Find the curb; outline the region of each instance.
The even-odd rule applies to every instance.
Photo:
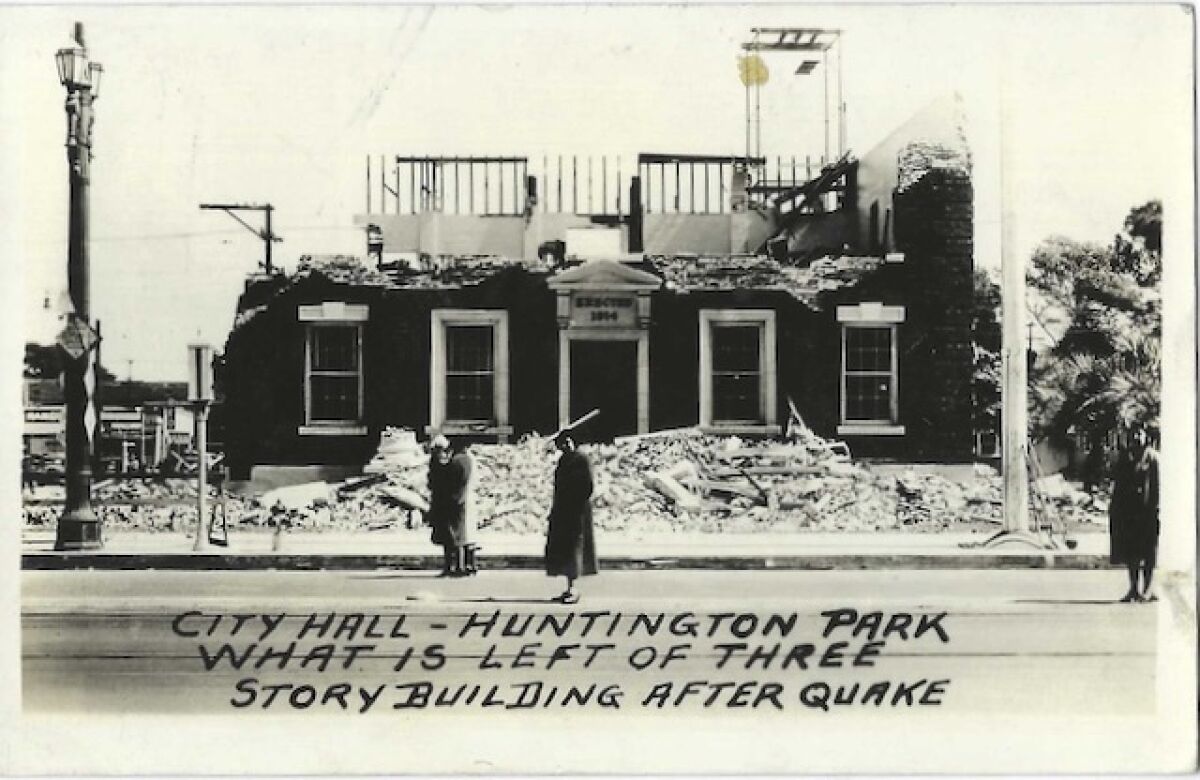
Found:
[[[1097,555],[1028,553],[1022,554],[922,555],[876,554],[751,556],[603,557],[598,561],[600,570],[807,570],[1048,569],[1095,570],[1112,568],[1106,556]],[[22,555],[22,571],[95,569],[100,570],[372,570],[378,569],[433,570],[443,565],[441,556],[390,554],[321,554],[99,553],[85,552],[26,553]],[[542,570],[542,556],[520,555],[481,556],[480,570]]]

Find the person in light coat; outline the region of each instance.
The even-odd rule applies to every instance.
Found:
[[[432,440],[428,480],[431,506],[426,518],[432,529],[431,541],[442,547],[444,554],[442,576],[454,577],[469,576],[477,571],[474,558],[475,547],[472,541],[475,523],[473,492],[473,459],[463,446],[455,450],[444,436],[439,435]]]

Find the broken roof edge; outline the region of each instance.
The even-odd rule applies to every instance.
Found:
[[[883,257],[860,255],[827,255],[807,263],[780,261],[764,254],[645,253],[622,261],[644,283],[652,276],[662,280],[660,289],[677,294],[739,290],[784,292],[813,311],[824,311],[825,298],[831,293],[853,288],[886,264]],[[355,288],[370,288],[400,291],[460,289],[476,286],[504,272],[517,269],[549,279],[564,275],[573,279],[586,261],[553,266],[541,261],[528,261],[493,255],[445,255],[427,259],[426,267],[393,269],[386,272],[370,268],[359,258],[348,255],[304,255],[298,267],[267,295],[252,302],[240,300],[233,330],[239,329],[274,304],[277,299],[307,279],[319,276],[332,284]],[[571,285],[547,285],[560,293]]]
[[[828,296],[833,293],[854,288],[886,264],[883,257],[853,255],[825,256],[805,264],[782,262],[765,255],[648,255],[647,260],[664,279],[664,289],[676,293],[735,290],[784,292],[813,312],[825,311]]]

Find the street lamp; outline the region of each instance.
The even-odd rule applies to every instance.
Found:
[[[92,458],[92,434],[96,413],[88,384],[98,338],[90,323],[88,238],[88,201],[93,121],[92,104],[97,98],[103,67],[98,63],[89,61],[84,41],[83,26],[77,21],[74,32],[75,46],[58,50],[56,60],[60,81],[66,89],[67,138],[66,143],[69,166],[70,194],[68,262],[68,288],[72,309],[66,326],[57,339],[65,354],[64,380],[66,443],[65,507],[56,529],[55,550],[97,549],[102,546],[101,524],[91,506]]]

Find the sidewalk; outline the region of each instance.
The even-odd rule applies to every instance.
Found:
[[[596,533],[601,569],[905,569],[1052,568],[1095,569],[1108,567],[1108,534],[1100,532],[1074,534],[1075,549],[1044,550],[1017,540],[986,548],[980,546],[990,535],[983,533],[906,533],[888,532],[716,534],[688,533],[656,534]],[[395,530],[352,533],[284,533],[277,552],[270,532],[232,532],[228,547],[213,547],[201,552],[193,551],[194,539],[181,533],[108,532],[102,551],[55,552],[53,531],[27,530],[22,535],[22,568],[27,570],[92,568],[101,569],[429,569],[441,566],[441,551],[428,542],[428,531]],[[481,569],[539,569],[542,565],[542,535],[478,533]]]

